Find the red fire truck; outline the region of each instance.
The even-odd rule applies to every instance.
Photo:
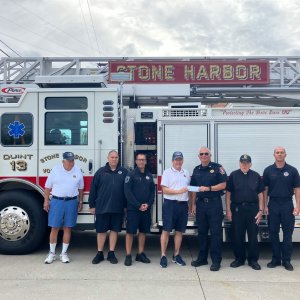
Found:
[[[253,157],[253,169],[262,174],[263,169],[273,162],[273,148],[282,144],[287,150],[289,163],[300,169],[299,149],[300,111],[297,107],[300,99],[300,83],[299,58],[257,58],[240,57],[198,58],[2,58],[0,64],[0,139],[0,252],[10,254],[31,252],[39,246],[47,231],[47,216],[42,207],[45,181],[52,167],[62,160],[62,153],[68,150],[75,153],[76,164],[80,166],[85,182],[83,211],[79,213],[77,230],[94,229],[94,219],[88,210],[88,199],[90,183],[96,170],[106,162],[107,154],[112,149],[119,149],[123,166],[129,169],[134,168],[134,156],[138,151],[147,154],[148,167],[155,177],[157,187],[156,200],[152,210],[152,232],[158,232],[162,223],[162,196],[160,181],[163,170],[171,165],[171,154],[176,150],[184,152],[184,166],[190,173],[199,162],[197,156],[198,150],[202,145],[211,148],[214,161],[221,163],[228,173],[238,168],[238,159],[241,154],[248,153]],[[266,219],[260,225],[260,240],[268,240]],[[230,223],[224,220],[224,241],[230,240]],[[190,216],[188,223],[189,233],[195,233],[195,220]],[[299,232],[295,229],[294,240],[300,240]],[[295,227],[300,227],[300,218],[296,217]]]

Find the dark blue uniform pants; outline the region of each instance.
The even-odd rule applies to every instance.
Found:
[[[208,230],[210,230],[211,237],[210,252],[212,263],[220,264],[222,259],[222,232],[223,210],[221,198],[218,199],[214,199],[207,202],[203,202],[202,200],[197,200],[196,209],[196,221],[198,228],[198,233],[199,251],[198,260],[207,261],[208,253]]]
[[[272,248],[272,260],[276,262],[280,262],[284,263],[286,262],[290,262],[292,251],[292,236],[294,228],[295,221],[295,217],[293,214],[294,205],[293,207],[293,201],[281,202],[280,203],[270,200],[268,206],[269,214],[268,218],[269,226],[269,234],[271,242]],[[282,226],[283,238],[282,245],[280,245],[279,234],[280,229],[280,225]]]
[[[258,261],[259,255],[259,247],[257,238],[258,232],[258,227],[256,224],[255,216],[257,215],[259,208],[257,203],[246,203],[240,204],[232,203],[231,206],[232,215],[233,243],[234,254],[237,261],[244,262],[246,259],[246,249],[245,236],[247,231],[248,243],[248,253],[247,258],[248,262]]]

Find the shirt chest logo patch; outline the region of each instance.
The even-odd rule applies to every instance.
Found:
[[[146,176],[146,179],[149,180],[151,178],[148,176]]]
[[[214,173],[214,170],[212,169],[211,168],[210,173]]]
[[[74,173],[73,178],[76,178],[76,175]]]
[[[122,171],[118,171],[118,174],[122,174]]]
[[[125,181],[125,183],[128,183],[130,179],[130,177],[128,176],[126,176]]]
[[[288,172],[284,172],[283,174],[285,177],[289,176],[289,173]]]

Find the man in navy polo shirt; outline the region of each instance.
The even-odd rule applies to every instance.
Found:
[[[119,263],[114,252],[116,246],[118,234],[122,228],[124,209],[126,206],[126,200],[124,192],[124,182],[127,174],[127,170],[119,165],[119,156],[117,150],[113,150],[108,153],[108,161],[105,166],[100,168],[95,174],[90,188],[89,201],[90,212],[96,215],[95,225],[97,234],[97,243],[98,251],[92,262],[93,264],[97,264],[104,260],[103,250],[107,234],[109,230],[109,251],[106,259],[113,264]]]
[[[200,249],[197,259],[191,263],[192,266],[197,267],[209,264],[208,263],[207,259],[208,255],[208,230],[210,230],[211,238],[210,251],[212,262],[210,269],[212,271],[219,271],[222,258],[222,230],[223,210],[221,198],[223,191],[226,187],[227,176],[223,167],[217,163],[211,162],[211,151],[206,147],[201,147],[198,156],[201,162],[202,163],[194,168],[191,180],[191,185],[199,187],[198,192],[192,194],[192,213],[196,213],[196,221],[198,229],[198,240]]]
[[[169,236],[173,229],[175,229],[174,244],[174,252],[172,260],[175,263],[181,266],[185,266],[186,264],[180,255],[180,249],[182,241],[182,235],[186,229],[188,218],[188,186],[190,181],[190,177],[188,171],[182,168],[183,162],[183,155],[180,151],[173,152],[172,161],[172,167],[163,172],[161,184],[164,197],[164,201],[162,209],[163,229],[161,236],[161,256],[160,265],[162,268],[166,268],[168,263],[166,255],[166,251],[168,244]]]
[[[70,259],[67,253],[71,237],[71,229],[76,225],[77,217],[77,212],[82,210],[83,202],[83,189],[84,185],[82,172],[79,167],[74,164],[75,155],[71,152],[65,152],[63,155],[63,162],[53,168],[50,173],[45,184],[44,206],[43,207],[46,212],[48,212],[48,224],[51,228],[50,237],[50,251],[45,261],[46,264],[51,264],[56,258],[55,252],[58,233],[61,227],[63,227],[64,234],[63,235],[63,240],[62,251],[60,255],[60,260],[64,263],[69,263]],[[52,195],[51,201],[49,201],[50,191]]]
[[[150,233],[151,219],[151,208],[154,201],[155,191],[155,187],[152,175],[146,168],[147,161],[145,154],[137,154],[135,162],[137,167],[131,172],[128,175],[125,179],[124,189],[127,200],[127,212],[126,235],[126,256],[124,264],[128,266],[132,265],[132,258],[131,254],[133,239],[133,235],[137,233],[137,229],[139,230],[138,239],[138,252],[135,260],[144,263],[149,263],[151,262],[144,252],[146,233]]]
[[[265,213],[268,217],[269,232],[272,248],[272,260],[267,265],[268,268],[274,268],[282,264],[287,271],[293,271],[293,267],[291,263],[292,245],[292,238],[295,222],[295,216],[300,214],[300,183],[299,174],[296,168],[286,163],[285,159],[287,155],[284,147],[276,147],[274,150],[275,163],[267,167],[264,171],[263,178],[266,189],[264,193],[265,209]],[[280,245],[279,234],[281,224],[283,235],[282,245]],[[292,198],[295,193],[296,206],[294,207]]]

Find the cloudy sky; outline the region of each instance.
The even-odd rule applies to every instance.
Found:
[[[299,24],[300,10],[300,0],[294,0],[175,0],[0,0],[0,56],[17,56],[91,56],[116,56],[120,57],[137,56],[240,56],[248,55],[253,56],[278,55],[282,56],[300,55],[300,28]]]

